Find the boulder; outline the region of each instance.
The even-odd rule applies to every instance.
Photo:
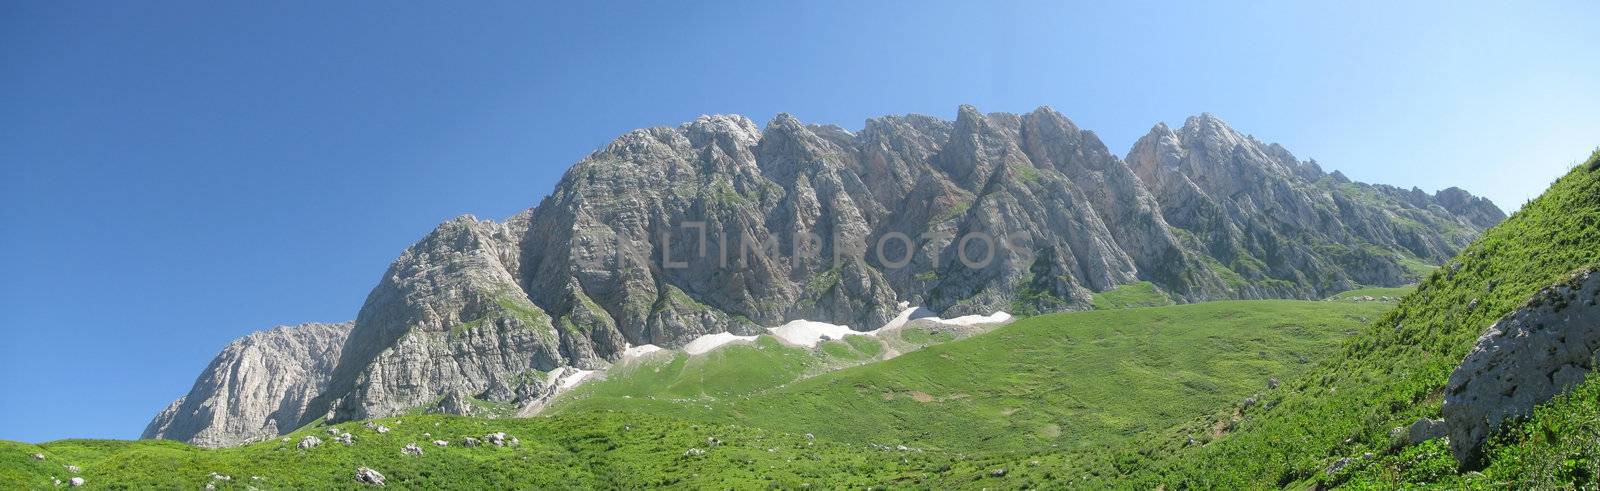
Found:
[[[73,477],[68,480],[71,487],[80,487],[86,485],[86,480],[81,477]]]
[[[298,448],[302,450],[306,450],[318,447],[323,443],[321,439],[315,436],[308,435],[301,439],[297,445]]]
[[[1545,402],[1582,382],[1588,373],[1596,367],[1596,351],[1600,346],[1600,310],[1593,302],[1600,294],[1600,275],[1592,271],[1581,271],[1558,283],[1543,289],[1517,309],[1498,320],[1483,333],[1465,358],[1449,376],[1441,411],[1453,454],[1464,466],[1473,464],[1484,441],[1507,418],[1529,415],[1535,405]]]
[[[1438,419],[1420,418],[1409,427],[1406,432],[1406,439],[1408,444],[1417,444],[1437,438],[1447,436],[1448,431],[1443,419]]]
[[[355,473],[355,480],[359,483],[375,486],[385,486],[385,479],[383,475],[377,471],[366,467],[359,467]]]
[[[401,452],[403,455],[416,456],[423,456],[423,450],[415,443],[409,443],[403,448]]]
[[[507,442],[507,434],[503,432],[490,433],[492,434],[485,435],[484,440],[485,441],[496,446],[505,446]]]

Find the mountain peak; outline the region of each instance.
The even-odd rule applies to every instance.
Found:
[[[1236,145],[1244,138],[1223,120],[1212,113],[1204,112],[1198,115],[1187,117],[1184,124],[1178,131],[1181,134],[1199,137],[1205,140],[1231,146]]]
[[[753,145],[759,140],[761,131],[754,122],[745,116],[736,114],[730,115],[718,114],[714,115],[702,115],[693,122],[684,125],[680,127],[694,145],[703,145],[712,140],[726,142],[735,146],[748,146]]]
[[[1062,114],[1050,106],[1046,105],[1042,105],[1027,113],[1027,116],[1056,118],[1063,119],[1068,119]]]
[[[958,107],[956,121],[957,132],[974,132],[986,120],[985,116],[975,106],[967,104],[963,104]]]
[[[793,127],[795,128],[804,127],[803,123],[789,113],[785,112],[779,112],[768,122],[767,126],[769,129],[775,127]]]

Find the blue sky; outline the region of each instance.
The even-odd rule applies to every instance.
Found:
[[[1457,185],[1514,209],[1600,143],[1600,37],[1595,37],[1596,2],[1414,2],[1084,3],[980,5],[915,2],[821,2],[782,8],[774,2],[553,5],[513,2],[465,8],[440,2],[90,2],[16,1],[0,3],[0,254],[7,269],[0,296],[0,439],[38,441],[69,437],[135,438],[152,415],[185,391],[216,351],[236,336],[277,324],[350,320],[391,259],[438,222],[466,212],[497,220],[538,202],[570,164],[629,128],[682,123],[704,113],[742,113],[762,123],[778,112],[856,130],[868,116],[914,112],[953,118],[958,103],[1014,113],[1048,104],[1098,134],[1120,155],[1158,120],[1176,124],[1202,110],[1357,179],[1433,190]]]

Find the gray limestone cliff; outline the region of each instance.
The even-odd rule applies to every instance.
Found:
[[[159,438],[185,441],[204,447],[225,447],[278,436],[299,427],[308,403],[325,389],[352,326],[349,322],[338,324],[306,324],[257,332],[233,341],[207,366],[188,393],[158,414],[143,432],[142,438]]]
[[[1395,285],[1415,279],[1418,273],[1407,264],[1439,264],[1452,256],[1485,229],[1506,216],[1486,200],[1453,188],[1431,196],[1419,191],[1405,192],[1393,187],[1352,182],[1339,173],[1325,174],[1316,162],[1301,162],[1280,145],[1264,143],[1234,130],[1213,115],[1190,117],[1178,131],[1159,124],[1131,148],[1126,160],[1160,202],[1165,219],[1193,250],[1212,258],[1229,280],[1233,298],[1307,298],[1366,285]]]

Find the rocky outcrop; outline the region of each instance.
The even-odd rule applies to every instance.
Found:
[[[453,390],[448,392],[438,404],[434,407],[432,412],[443,414],[448,414],[462,416],[469,416],[473,414],[473,408],[467,395],[462,390]]]
[[[1503,221],[1506,217],[1505,213],[1486,198],[1476,197],[1458,187],[1453,187],[1437,192],[1433,197],[1432,201],[1451,213],[1464,219],[1470,223],[1481,228],[1486,228]],[[1413,188],[1413,192],[1421,192],[1420,190]]]
[[[528,406],[549,399],[565,369],[604,369],[629,346],[677,347],[706,334],[752,335],[799,318],[866,330],[880,327],[909,302],[946,317],[1007,311],[1032,313],[1088,308],[1092,293],[1147,280],[1178,301],[1274,297],[1317,298],[1361,284],[1395,286],[1415,276],[1404,264],[1442,261],[1495,218],[1491,203],[1454,191],[1418,198],[1394,188],[1357,184],[1236,131],[1210,115],[1192,118],[1177,132],[1160,125],[1120,160],[1098,138],[1048,107],[1025,114],[987,113],[962,105],[953,121],[915,115],[872,118],[858,134],[832,125],[809,125],[783,113],[762,126],[742,116],[703,116],[687,124],[630,131],[576,163],[538,205],[499,224],[466,216],[446,222],[404,252],[390,267],[362,307],[325,389],[302,410],[301,421],[370,418],[475,400]]]
[[[1502,318],[1486,330],[1463,361],[1449,376],[1442,410],[1453,453],[1463,464],[1472,462],[1486,438],[1507,418],[1529,415],[1535,405],[1545,402],[1579,384],[1596,366],[1600,344],[1600,273],[1584,271],[1559,284],[1543,289],[1519,309]]]
[[[308,418],[325,417],[332,421],[378,417],[436,404],[447,391],[459,390],[493,400],[511,401],[543,391],[548,382],[540,374],[571,362],[560,353],[560,342],[550,316],[531,302],[513,274],[517,258],[516,236],[510,227],[465,216],[443,224],[400,256],[367,298],[334,371],[330,385],[312,404]]]
[[[1160,203],[1164,217],[1195,248],[1227,269],[1222,274],[1231,278],[1231,296],[1243,298],[1291,297],[1309,298],[1362,285],[1395,285],[1415,280],[1417,273],[1404,266],[1407,257],[1434,265],[1446,260],[1484,229],[1505,218],[1492,204],[1453,188],[1428,197],[1419,190],[1411,194],[1392,187],[1355,183],[1338,173],[1324,174],[1319,164],[1300,161],[1280,145],[1264,143],[1236,131],[1211,114],[1190,117],[1178,131],[1159,123],[1130,150],[1126,160]]]
[[[298,427],[309,402],[326,388],[352,324],[306,324],[258,332],[233,341],[203,371],[188,394],[173,403],[150,422],[141,437],[184,441],[205,447],[225,447],[277,436]]]

